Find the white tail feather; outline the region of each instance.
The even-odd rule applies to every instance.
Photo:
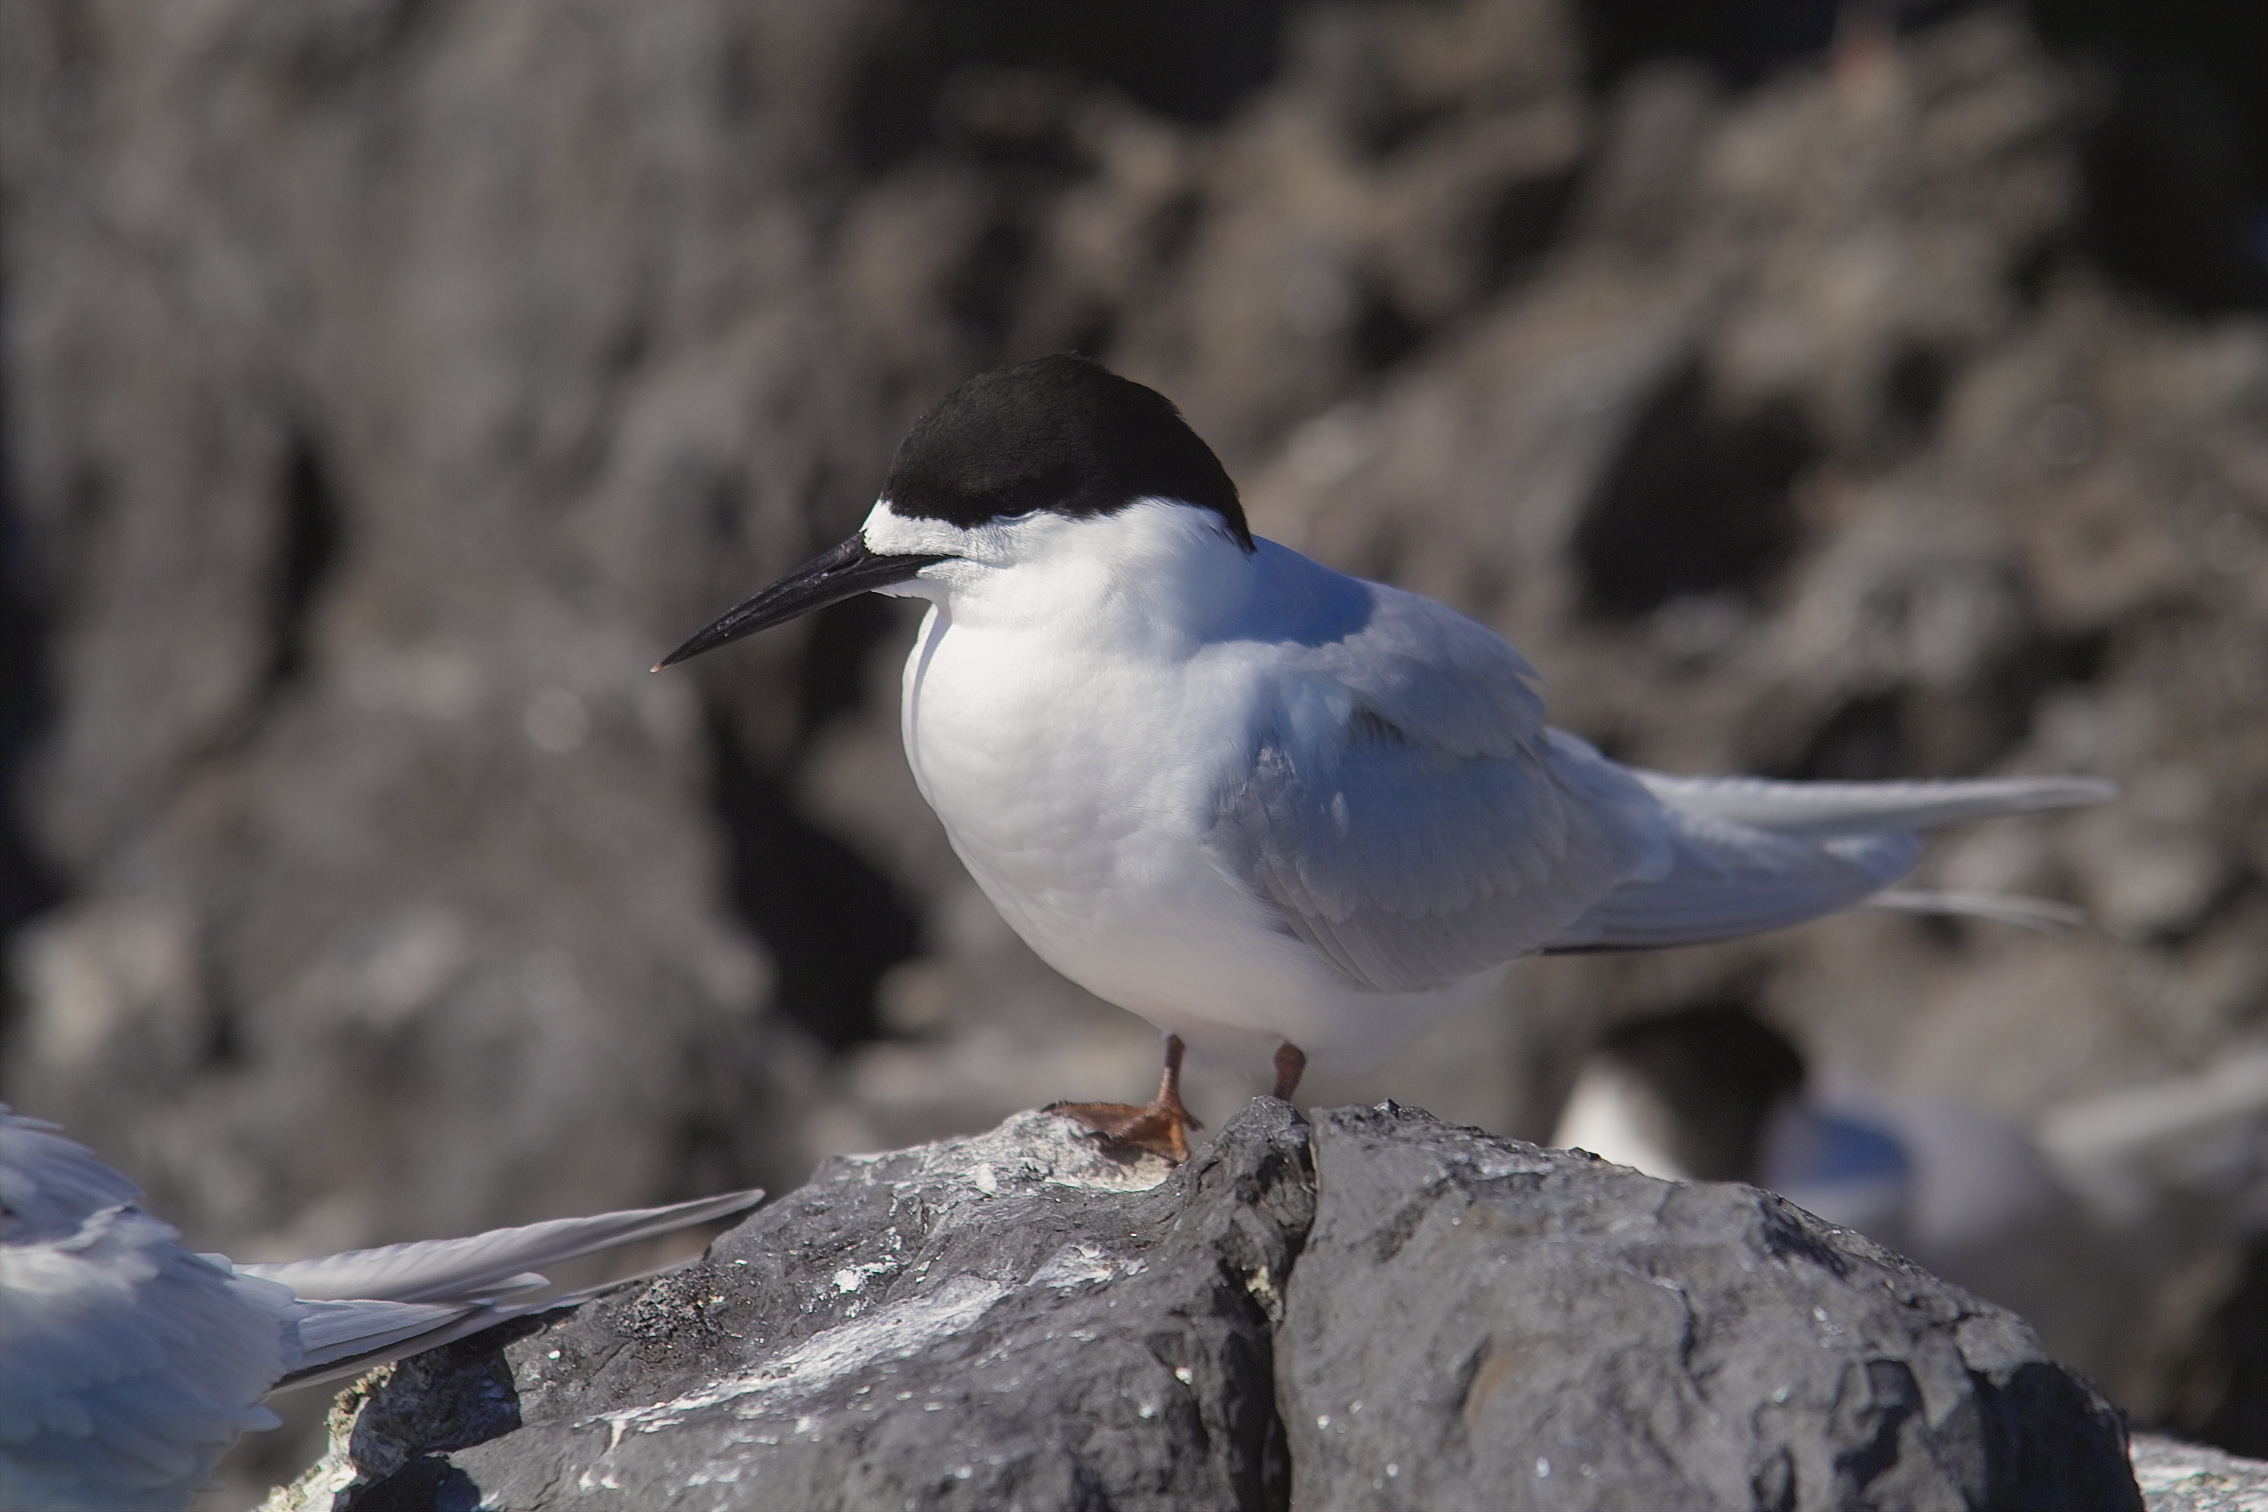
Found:
[[[300,1298],[297,1307],[301,1365],[272,1389],[288,1390],[334,1381],[453,1341],[509,1320],[580,1303],[598,1289],[537,1299],[519,1295],[549,1286],[546,1277],[525,1267],[557,1263],[730,1215],[760,1202],[763,1192],[753,1189],[656,1208],[557,1220],[452,1240],[416,1242],[301,1261],[236,1266],[240,1271],[291,1286]]]
[[[1642,948],[1708,942],[1790,925],[1853,906],[1982,917],[2032,929],[2061,928],[2080,922],[2076,912],[2043,900],[1970,893],[1888,890],[1908,872],[1920,854],[1921,829],[1962,820],[2101,802],[2115,795],[2111,785],[2094,779],[2053,777],[1876,783],[1791,783],[1752,778],[1689,778],[1639,771],[1632,773],[1662,806],[1670,863],[1664,874],[1624,884],[1571,925],[1552,949]]]
[[[527,1289],[526,1275],[537,1268],[684,1228],[754,1206],[764,1193],[748,1190],[662,1207],[556,1220],[450,1240],[422,1241],[351,1252],[305,1261],[237,1265],[236,1270],[286,1284],[302,1299],[450,1302],[487,1301],[504,1292]]]
[[[2116,786],[2098,779],[2053,776],[1879,783],[1781,782],[1755,778],[1695,778],[1637,770],[1634,774],[1661,802],[1686,813],[1788,835],[1828,835],[1923,829],[1969,819],[2094,804],[2114,798]]]

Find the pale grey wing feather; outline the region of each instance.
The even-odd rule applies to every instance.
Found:
[[[1920,857],[1921,837],[1900,832],[1818,838],[1781,834],[1670,810],[1671,864],[1664,874],[1623,883],[1573,921],[1549,947],[1554,950],[1651,948],[1722,940],[1801,923],[1862,903],[1906,874]]]
[[[1969,819],[2100,803],[2116,797],[2115,785],[2095,779],[2051,776],[1932,781],[1855,782],[1785,782],[1747,777],[1686,777],[1636,770],[1631,774],[1666,805],[1686,813],[1788,835],[1830,835],[1928,828]]]
[[[278,1285],[240,1276],[180,1248],[170,1227],[130,1206],[104,1210],[64,1239],[7,1244],[0,1254],[0,1473],[10,1504],[130,1508],[185,1507],[239,1432],[275,1427],[275,1417],[257,1404],[270,1384],[299,1361],[291,1335],[292,1297]]]
[[[359,1301],[306,1301],[296,1308],[301,1371],[383,1351],[436,1333],[485,1308],[478,1305]]]
[[[382,1365],[440,1347],[514,1318],[572,1304],[570,1298],[558,1297],[535,1302],[467,1305],[321,1302],[305,1305],[321,1309],[416,1309],[428,1314],[432,1320],[405,1331],[391,1331],[387,1317],[374,1312],[361,1319],[343,1318],[333,1327],[337,1345],[276,1382],[271,1395],[356,1377]],[[403,1313],[398,1320],[406,1325],[409,1317]],[[351,1336],[358,1330],[363,1330],[360,1340]]]
[[[546,1277],[515,1266],[555,1263],[728,1216],[761,1201],[762,1190],[752,1189],[662,1207],[553,1221],[456,1240],[406,1244],[307,1261],[245,1267],[278,1280],[303,1279],[310,1286],[396,1287],[423,1296],[445,1293],[451,1302],[315,1301],[304,1303],[316,1328],[327,1331],[308,1344],[305,1365],[278,1383],[278,1390],[298,1389],[356,1375],[388,1361],[432,1349],[514,1318],[576,1305],[605,1287],[558,1296],[513,1300],[512,1294],[546,1287]]]
[[[1698,943],[1790,925],[1860,904],[1913,911],[1957,913],[2038,928],[2071,922],[2070,911],[2039,900],[1942,893],[1884,893],[1919,860],[1922,829],[1958,821],[2101,802],[2115,795],[2113,786],[2090,778],[2042,777],[1867,783],[1774,781],[1748,777],[1681,777],[1638,770],[1630,774],[1661,802],[1675,838],[1673,867],[1660,879],[1620,889],[1573,926],[1555,949],[1628,948]]]
[[[8,1234],[11,1241],[58,1237],[74,1231],[82,1221],[101,1210],[135,1204],[143,1194],[133,1182],[101,1161],[93,1152],[63,1135],[56,1124],[14,1113],[6,1103],[0,1103],[0,1200],[8,1214]]]
[[[1363,582],[1355,584],[1367,593],[1367,615],[1357,630],[1321,645],[1286,648],[1283,664],[1296,674],[1322,675],[1340,686],[1377,718],[1452,757],[1513,757],[1530,748],[1544,733],[1544,706],[1538,675],[1519,653],[1493,631],[1431,600],[1383,585]]]
[[[302,1261],[237,1265],[238,1272],[281,1282],[306,1299],[469,1303],[528,1286],[527,1274],[538,1267],[682,1229],[754,1206],[764,1194],[752,1189],[660,1207],[549,1221],[457,1239],[405,1243]]]
[[[1494,634],[1432,602],[1373,585],[1372,613],[1361,629],[1330,645],[1286,651],[1274,701],[1247,763],[1216,794],[1209,840],[1222,863],[1272,906],[1282,925],[1360,988],[1395,993],[1437,990],[1544,945],[1617,884],[1662,864],[1653,799],[1588,748],[1545,732],[1530,669]]]
[[[359,1375],[389,1361],[433,1349],[510,1320],[575,1307],[594,1298],[682,1267],[684,1261],[673,1262],[567,1293],[531,1299],[508,1299],[491,1304],[455,1309],[461,1315],[424,1333],[306,1367],[286,1377],[276,1388],[278,1392],[309,1387]],[[319,1304],[313,1306],[400,1305],[396,1304]]]

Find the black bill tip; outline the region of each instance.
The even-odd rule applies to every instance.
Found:
[[[943,555],[883,555],[868,551],[862,536],[854,535],[727,611],[723,616],[685,641],[651,668],[656,672],[710,650],[865,592],[907,581],[929,565],[948,559]]]

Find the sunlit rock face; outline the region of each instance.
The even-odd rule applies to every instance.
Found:
[[[829,1162],[810,1185],[721,1238],[699,1264],[527,1332],[498,1331],[402,1367],[335,1424],[333,1453],[297,1494],[342,1508],[393,1506],[411,1492],[445,1504],[768,1507],[967,1506],[2000,1506],[2022,1498],[2058,1505],[2139,1507],[2120,1419],[2090,1386],[2048,1360],[2023,1321],[1753,1187],[1662,1182],[1592,1158],[1506,1141],[1389,1105],[1316,1114],[1257,1100],[1182,1169],[1112,1163],[1066,1121],[1030,1113],[976,1138]]]

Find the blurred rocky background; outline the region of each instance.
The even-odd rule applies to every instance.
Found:
[[[1704,1009],[1760,1016],[1800,1045],[1812,1086],[2062,1135],[2081,1110],[2268,1045],[2268,14],[2253,6],[1637,0],[1095,0],[555,0],[7,0],[0,4],[0,334],[5,341],[0,887],[9,961],[0,1091],[130,1170],[197,1244],[259,1259],[799,1179],[819,1154],[967,1132],[1048,1098],[1140,1095],[1156,1072],[1155,1036],[1042,968],[964,878],[905,772],[894,727],[901,606],[861,601],[658,677],[644,669],[687,631],[857,523],[910,419],[974,369],[1075,346],[1172,395],[1241,481],[1256,528],[1340,567],[1434,594],[1507,633],[1546,675],[1555,720],[1635,763],[1816,778],[2071,770],[2119,780],[2115,807],[1977,827],[1938,844],[1922,881],[2075,901],[2093,923],[2067,936],[1864,914],[1725,948],[1532,962],[1505,999],[1362,1080],[1315,1078],[1315,1102],[1393,1097],[1515,1137],[1547,1136],[1592,1046],[1633,1020]],[[2268,1454],[2268,1155],[2241,1094],[2155,1173],[2167,1201],[2088,1208],[2128,1269],[2050,1343],[2143,1422]],[[1216,1125],[1263,1084],[1257,1067],[1193,1065],[1192,1104]],[[235,1468],[239,1498],[314,1445],[275,1434]]]

